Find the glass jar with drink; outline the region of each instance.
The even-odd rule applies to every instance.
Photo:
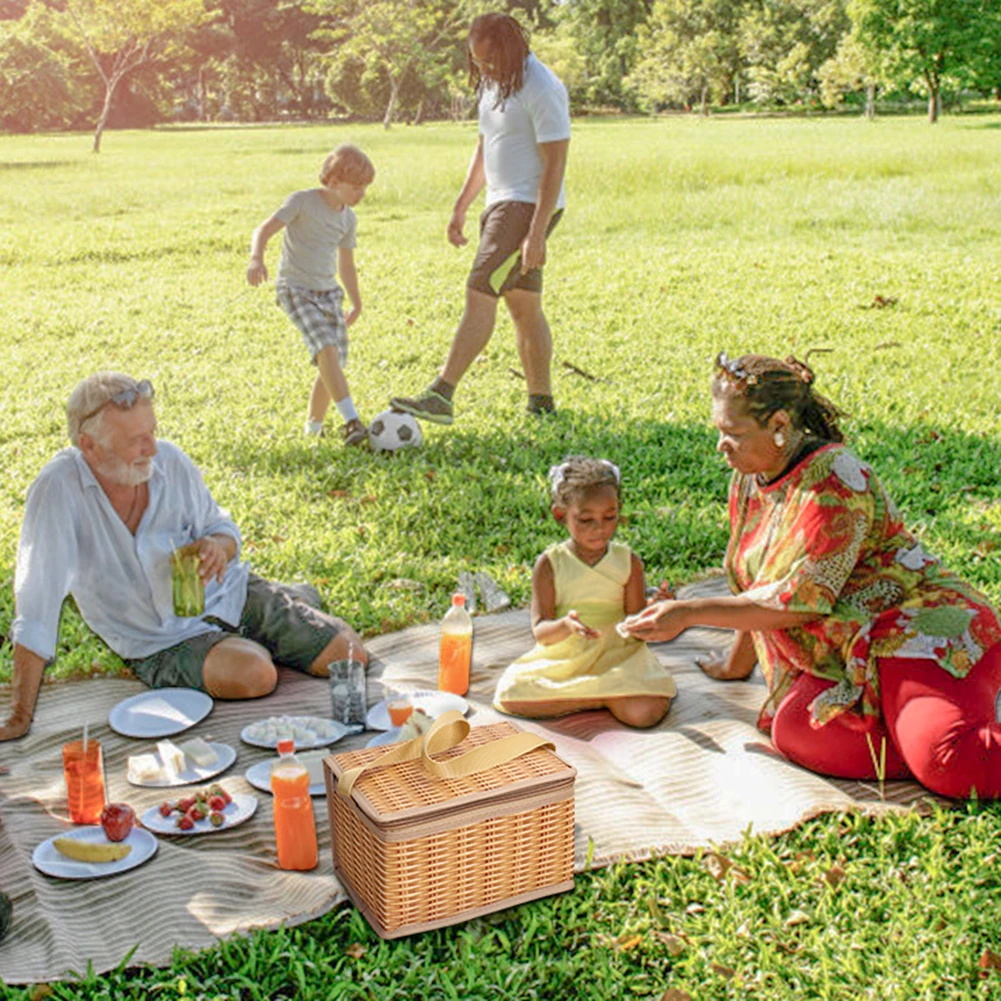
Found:
[[[85,731],[83,740],[69,742],[62,747],[63,763],[70,819],[75,824],[98,824],[106,802],[106,797],[102,750],[99,741],[88,739]]]

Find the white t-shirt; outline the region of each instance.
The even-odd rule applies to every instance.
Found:
[[[318,291],[339,288],[336,277],[336,252],[337,248],[352,249],[356,246],[356,215],[347,205],[337,212],[327,204],[320,189],[310,189],[293,193],[275,214],[285,225],[281,257],[277,279],[299,287]]]
[[[542,171],[542,163],[537,144],[570,139],[570,116],[567,90],[556,75],[531,53],[526,61],[522,88],[496,108],[498,94],[495,84],[484,86],[479,105],[479,131],[483,140],[484,163],[487,184],[486,207],[501,201],[537,202]],[[556,208],[565,208],[565,194],[562,184]]]

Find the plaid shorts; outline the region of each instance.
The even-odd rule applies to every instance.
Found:
[[[327,290],[311,290],[279,281],[276,285],[276,298],[278,303],[301,333],[315,365],[318,352],[326,346],[333,346],[337,349],[340,365],[346,367],[348,356],[348,340],[342,304],[344,296],[343,290],[339,287]]]

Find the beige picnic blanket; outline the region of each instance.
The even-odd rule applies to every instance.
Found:
[[[13,899],[14,928],[0,946],[0,975],[7,984],[46,981],[85,971],[89,960],[98,973],[116,967],[132,951],[129,963],[168,964],[174,946],[199,950],[232,933],[303,922],[327,912],[346,898],[332,872],[325,798],[314,799],[320,845],[320,865],[310,873],[284,872],[276,867],[270,797],[262,792],[256,815],[241,826],[201,836],[159,838],[158,854],[138,868],[104,879],[75,883],[43,876],[30,862],[35,846],[68,827],[60,749],[65,740],[78,738],[84,720],[104,750],[109,800],[127,800],[139,813],[182,792],[133,787],[125,779],[126,757],[152,748],[151,743],[118,736],[108,725],[108,713],[119,701],[145,690],[137,681],[102,679],[43,687],[30,735],[0,748],[0,803],[0,888]],[[729,634],[716,630],[690,630],[677,640],[654,649],[675,674],[679,694],[664,722],[649,731],[630,731],[601,710],[523,726],[553,738],[559,754],[576,768],[576,869],[583,869],[591,846],[593,867],[662,853],[686,853],[739,838],[744,830],[778,834],[823,811],[881,807],[876,786],[828,780],[804,771],[778,757],[754,723],[765,692],[759,678],[726,684],[706,678],[693,663],[693,656],[727,645]],[[277,691],[263,701],[216,703],[210,715],[187,733],[230,744],[238,750],[237,763],[220,779],[231,792],[256,793],[244,778],[245,770],[273,753],[241,743],[239,733],[246,724],[271,715],[330,715],[328,683],[283,669]],[[476,618],[470,717],[474,725],[503,718],[490,707],[494,685],[503,667],[532,644],[527,610],[517,610]],[[369,702],[381,700],[385,685],[414,689],[436,686],[437,626],[413,628],[372,640]],[[889,783],[886,800],[906,807],[926,795],[915,783]],[[342,740],[334,752],[363,745],[368,734]],[[722,589],[721,579],[690,587],[691,594]]]

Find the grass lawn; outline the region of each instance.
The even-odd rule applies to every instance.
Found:
[[[459,315],[471,251],[451,248],[443,232],[475,140],[474,126],[221,128],[107,134],[101,155],[90,155],[87,135],[0,138],[0,316],[0,638],[9,632],[17,538],[27,485],[65,440],[63,405],[77,379],[99,368],[119,368],[155,382],[161,435],[186,449],[243,530],[248,558],[263,575],[316,582],[328,603],[369,635],[442,616],[459,571],[487,569],[520,604],[528,601],[531,562],[560,532],[547,513],[545,469],[571,451],[611,457],[623,468],[627,540],[645,559],[649,579],[681,582],[722,560],[727,474],[708,422],[708,377],[715,352],[832,350],[814,358],[819,388],[848,411],[850,441],[874,465],[927,547],[1001,602],[1001,422],[997,409],[1001,343],[1001,117],[947,118],[933,128],[916,119],[578,121],[568,175],[569,211],[550,242],[546,308],[555,337],[558,417],[541,423],[524,414],[524,385],[508,319],[460,388],[454,428],[427,430],[424,448],[394,458],[341,449],[335,436],[306,442],[301,433],[312,370],[297,336],[267,289],[250,290],[243,281],[250,233],[292,190],[312,186],[323,154],[349,137],[371,154],[379,173],[358,213],[363,316],[353,329],[349,380],[364,418],[384,409],[391,395],[421,389],[442,361]],[[982,999],[1001,996],[1001,972],[977,967],[986,949],[1001,954],[1001,808],[971,806],[918,818],[823,817],[778,840],[748,837],[726,853],[747,876],[714,878],[703,859],[668,858],[580,877],[575,894],[409,941],[382,945],[350,909],[296,929],[235,940],[198,956],[178,955],[172,970],[132,971],[55,986],[53,997],[440,998],[659,998],[670,987],[700,998]],[[117,672],[122,665],[67,607],[54,676]],[[9,678],[11,650],[0,647],[0,681]]]

